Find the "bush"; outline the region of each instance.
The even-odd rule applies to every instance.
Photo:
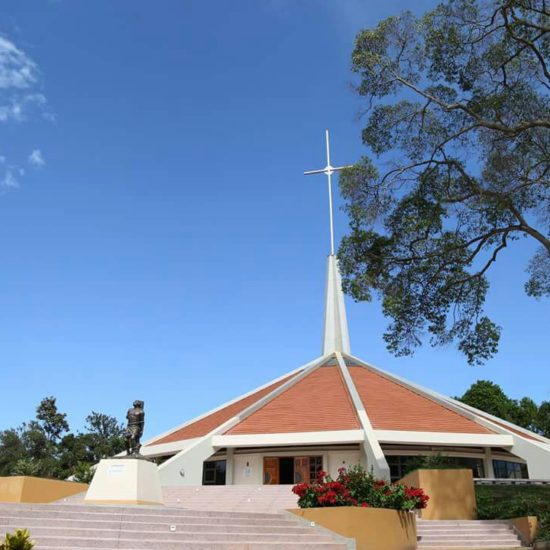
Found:
[[[477,513],[479,519],[507,519],[525,516],[538,516],[540,529],[537,540],[550,541],[550,486],[527,485],[519,486],[497,485],[482,485],[476,487]]]
[[[296,484],[292,490],[299,497],[298,504],[300,508],[305,508],[335,506],[355,506],[404,510],[409,510],[425,508],[429,497],[424,494],[423,490],[399,484],[392,484],[382,480],[376,479],[372,473],[367,473],[360,465],[347,469],[341,468],[337,479],[333,480],[324,472],[320,472],[315,482]]]
[[[92,480],[95,473],[95,468],[91,465],[87,463],[83,462],[78,462],[73,470],[72,480],[78,482],[83,483],[90,484]]]
[[[34,542],[29,540],[31,535],[27,529],[17,529],[15,533],[12,534],[8,533],[5,536],[4,541],[0,545],[0,550],[31,550],[34,546]]]

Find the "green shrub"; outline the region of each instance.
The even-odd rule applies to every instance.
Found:
[[[537,539],[550,541],[550,486],[524,485],[482,485],[476,487],[477,511],[478,519],[509,519],[514,517],[531,516],[537,516],[540,523],[540,529]]]
[[[77,482],[83,483],[90,484],[92,480],[95,473],[95,470],[93,466],[87,463],[83,462],[78,462],[73,470],[73,480]]]
[[[17,529],[14,534],[6,533],[4,540],[0,545],[0,550],[31,550],[34,546],[34,542],[30,540],[30,532],[26,529]]]

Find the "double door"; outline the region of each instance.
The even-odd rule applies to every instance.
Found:
[[[264,457],[264,484],[289,484],[306,482],[310,482],[310,457]]]

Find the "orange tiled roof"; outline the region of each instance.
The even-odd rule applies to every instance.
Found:
[[[222,424],[257,401],[289,380],[293,375],[291,375],[234,403],[167,435],[159,440],[154,441],[149,445],[154,445],[184,440],[203,436]]]
[[[336,366],[325,366],[317,369],[282,393],[225,433],[230,435],[243,434],[287,433],[359,429],[360,424],[339,370]]]
[[[349,371],[374,429],[389,430],[489,434],[493,432],[457,413],[369,369],[357,366],[350,366]]]

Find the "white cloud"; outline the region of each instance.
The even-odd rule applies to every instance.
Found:
[[[42,110],[46,104],[46,97],[38,91],[39,85],[39,71],[35,62],[12,42],[4,37],[0,36],[0,122],[5,122],[11,120],[19,121],[23,119],[27,111],[38,108]]]
[[[0,35],[0,123],[12,121],[20,121],[24,120],[33,113],[47,120],[54,121],[54,116],[47,108],[47,99],[41,91],[39,70],[37,65],[26,53],[7,38]],[[25,169],[20,165],[9,163],[5,157],[0,154],[0,193],[19,188],[21,179],[25,177]],[[45,165],[45,159],[40,149],[33,149],[27,159],[28,163],[35,168],[39,168]]]
[[[42,153],[40,149],[34,149],[29,156],[28,159],[29,164],[30,164],[36,167],[40,167],[44,165],[45,164],[45,160]]]
[[[2,179],[0,179],[0,188],[3,188],[7,190],[19,188],[20,184],[17,178],[18,169],[13,167],[8,167],[6,170]]]
[[[23,89],[31,88],[37,82],[37,68],[35,63],[22,51],[16,47],[14,43],[0,36],[0,89],[8,89],[12,88]]]

